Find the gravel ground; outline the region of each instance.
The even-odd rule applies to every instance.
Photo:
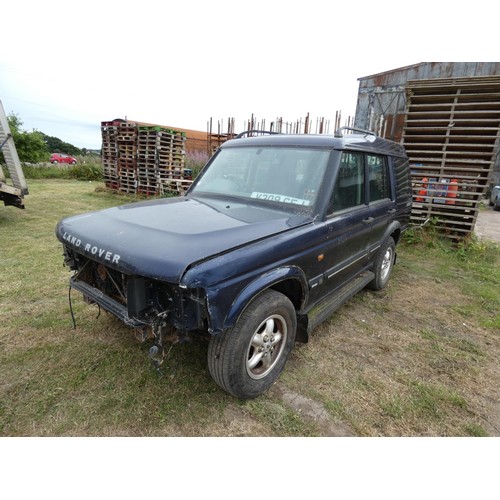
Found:
[[[485,203],[485,209],[479,211],[474,230],[476,234],[480,239],[493,241],[500,243],[500,211],[494,211],[492,207],[488,206],[487,200]]]

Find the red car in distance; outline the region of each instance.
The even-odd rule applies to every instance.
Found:
[[[77,163],[77,159],[69,155],[60,153],[53,153],[50,159],[50,163],[54,164],[63,163],[71,164],[73,165]]]

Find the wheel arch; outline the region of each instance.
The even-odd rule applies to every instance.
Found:
[[[401,234],[401,229],[400,227],[396,229],[388,236],[392,236],[393,240],[394,240],[395,244],[398,244]]]
[[[272,289],[285,295],[292,303],[297,312],[301,309],[307,298],[307,281],[303,272],[300,268],[293,266],[289,267],[282,267],[260,276],[245,287],[238,295],[232,304],[225,318],[223,328],[226,329],[232,327],[250,303],[255,298],[266,290]]]
[[[383,237],[380,242],[384,242],[388,237],[392,237],[394,240],[395,244],[398,244],[399,240],[400,239],[402,230],[401,225],[398,221],[393,221],[388,227],[385,232]]]

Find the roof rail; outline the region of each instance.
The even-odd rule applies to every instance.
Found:
[[[241,138],[249,134],[266,135],[264,134],[273,135],[278,135],[282,133],[278,132],[270,131],[258,130],[248,130],[240,133],[235,137],[236,139]]]
[[[343,136],[342,131],[347,130],[362,133],[368,135],[372,135],[376,137],[378,136],[373,132],[362,129],[355,128],[349,127],[345,126],[347,127],[341,127],[335,131],[334,136],[334,137],[338,138],[342,138]]]

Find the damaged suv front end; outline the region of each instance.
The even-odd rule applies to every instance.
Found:
[[[68,245],[64,246],[64,263],[76,273],[70,278],[70,287],[82,293],[89,303],[95,303],[107,311],[112,313],[130,327],[139,328],[156,327],[167,317],[174,328],[184,331],[203,327],[205,315],[200,309],[203,299],[199,297],[199,290],[187,291],[180,287],[172,284],[141,276],[125,274],[108,263],[101,262],[79,253]]]
[[[178,341],[200,334],[209,334],[208,369],[215,382],[228,393],[243,399],[255,397],[267,391],[279,376],[296,341],[307,341],[310,332],[357,292],[368,286],[378,290],[386,286],[396,259],[396,246],[408,225],[412,199],[408,159],[402,145],[376,137],[373,133],[353,130],[354,134],[327,136],[273,134],[226,141],[209,161],[184,197],[144,201],[62,219],[56,229],[57,238],[63,243],[65,263],[73,272],[69,287],[82,293],[86,301],[96,304],[138,331],[142,340],[151,339],[150,357],[158,368],[164,358],[165,341]]]
[[[274,269],[276,239],[312,221],[312,208],[305,209],[297,204],[287,207],[270,207],[260,201],[248,203],[235,198],[229,202],[218,194],[198,196],[192,196],[140,202],[67,218],[59,222],[55,233],[63,245],[65,265],[74,272],[69,282],[71,289],[81,292],[85,300],[113,314],[127,325],[138,330],[138,338],[153,340],[149,355],[158,367],[163,358],[165,340],[182,340],[190,338],[194,333],[215,335],[231,327],[245,305],[244,290],[264,271]],[[261,281],[263,287],[295,272],[281,269]]]

